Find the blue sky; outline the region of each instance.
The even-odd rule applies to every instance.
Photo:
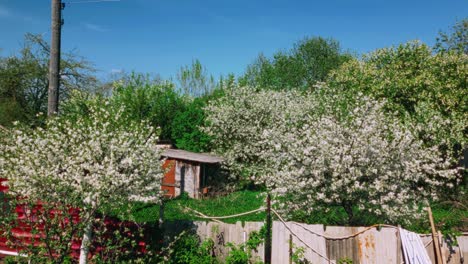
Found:
[[[328,0],[324,1],[274,0],[267,1],[243,0],[228,1],[222,0],[124,0],[113,2],[78,4],[69,3],[83,0],[63,1],[68,3],[64,13],[65,24],[62,35],[62,50],[67,51],[74,49],[100,69],[99,76],[105,77],[112,72],[123,70],[159,74],[164,77],[173,76],[182,65],[190,64],[193,59],[199,59],[214,75],[232,73],[241,74],[260,52],[270,55],[279,50],[289,49],[293,43],[307,36],[317,36],[332,37],[340,41],[342,47],[358,54],[416,39],[432,45],[439,30],[446,30],[458,20],[468,16],[468,0],[425,1],[397,0]],[[43,34],[46,39],[50,40],[50,0],[0,0],[0,55],[11,55],[20,49],[24,33],[29,32]]]

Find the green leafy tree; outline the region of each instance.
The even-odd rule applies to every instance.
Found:
[[[302,40],[295,44],[291,50],[287,52],[276,52],[271,60],[261,53],[254,62],[248,66],[244,75],[240,78],[239,83],[242,86],[251,86],[274,89],[274,90],[293,89],[309,89],[317,83],[325,80],[330,71],[337,68],[343,63],[351,59],[352,56],[348,53],[342,51],[339,42],[333,39],[327,39],[320,37],[313,37]]]
[[[468,92],[467,86],[468,74],[468,55],[462,53],[444,52],[433,54],[429,46],[416,42],[409,42],[395,47],[380,49],[369,54],[364,55],[362,60],[353,60],[346,63],[331,74],[328,83],[332,88],[330,93],[348,93],[350,97],[358,91],[378,99],[386,99],[386,107],[387,112],[396,112],[402,122],[410,124],[414,127],[420,138],[430,145],[446,145],[450,151],[466,144]],[[461,153],[454,153],[457,158]]]
[[[208,74],[207,69],[203,66],[199,60],[194,60],[191,65],[181,67],[177,74],[177,78],[178,90],[184,94],[189,95],[194,97],[198,97],[210,93],[216,87],[216,83],[214,77]]]
[[[172,123],[177,113],[185,108],[185,99],[176,92],[174,84],[170,82],[157,79],[151,80],[148,76],[144,76],[140,74],[132,74],[131,77],[124,81],[116,82],[111,101],[113,103],[124,106],[131,118],[135,120],[147,120],[155,127],[159,127],[161,130],[160,138],[164,140],[172,140]]]
[[[47,108],[48,76],[49,45],[40,35],[26,34],[24,46],[18,55],[0,58],[0,125],[9,126],[14,121],[24,121],[33,126],[42,120],[35,115],[40,112],[46,112]],[[91,64],[81,57],[73,53],[63,53],[61,63],[61,80],[60,93],[61,99],[67,98],[71,90],[78,89],[90,89],[98,83],[93,75],[94,69]]]
[[[335,69],[345,62],[352,58],[350,54],[342,52],[339,42],[333,39],[326,39],[319,37],[315,37],[317,38],[305,39],[296,44],[293,50],[294,57],[296,62],[300,63],[300,68],[302,68],[302,75],[308,87],[312,87],[317,82],[325,81],[328,74],[331,70]]]
[[[452,27],[450,32],[439,32],[439,36],[436,38],[436,42],[435,49],[440,52],[443,51],[454,51],[463,53],[468,54],[468,18],[456,22],[454,26]]]
[[[175,144],[178,148],[195,152],[207,152],[211,151],[211,137],[202,130],[202,127],[206,125],[206,121],[205,108],[210,101],[215,100],[224,96],[226,90],[235,87],[233,75],[229,75],[226,79],[226,81],[220,80],[219,87],[225,87],[223,88],[219,88],[213,91],[208,95],[194,99],[187,105],[185,109],[177,113],[172,124],[172,137],[175,141]]]
[[[195,98],[192,102],[188,104],[185,110],[177,113],[172,124],[172,137],[175,141],[177,148],[195,152],[205,152],[209,150],[210,137],[205,133],[201,131],[199,127],[205,123],[205,114],[203,108],[206,104],[204,100],[200,98]]]

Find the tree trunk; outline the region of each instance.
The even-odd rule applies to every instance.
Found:
[[[342,205],[344,209],[348,216],[348,224],[351,225],[353,224],[354,220],[354,216],[353,207],[351,203],[347,202],[343,202]]]
[[[92,222],[90,221],[86,226],[85,228],[83,237],[81,245],[80,250],[79,264],[86,264],[88,259],[89,248],[92,240]]]

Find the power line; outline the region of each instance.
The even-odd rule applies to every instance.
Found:
[[[81,1],[65,2],[68,4],[76,4],[91,3],[108,2],[119,2],[122,0],[89,0],[87,1]]]

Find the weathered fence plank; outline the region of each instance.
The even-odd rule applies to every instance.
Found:
[[[466,232],[464,236],[457,237],[457,241],[459,246],[460,251],[459,258],[463,258],[464,262],[464,263],[468,263],[468,232],[467,234]],[[461,261],[460,262],[461,264]]]
[[[304,242],[293,236],[292,240],[296,253],[298,247],[302,247],[304,251],[304,258],[313,264],[322,264],[337,263],[346,259],[350,260],[354,263],[369,264],[373,263],[392,264],[403,264],[402,252],[398,229],[394,228],[384,227],[379,230],[375,228],[369,229],[365,227],[349,227],[297,224],[287,222],[288,227]],[[261,230],[263,222],[250,222],[231,224],[213,222],[191,221],[165,222],[166,238],[174,237],[183,230],[193,230],[202,240],[211,239],[215,242],[215,253],[218,258],[225,259],[229,252],[228,243],[238,245],[247,241],[251,232]],[[272,227],[272,264],[290,263],[290,232],[280,221],[274,221]],[[450,245],[445,240],[442,244],[448,264],[462,264],[462,256],[467,262],[468,258],[468,233],[463,236],[457,238],[458,246]],[[430,235],[420,235],[423,243],[432,262],[435,263],[433,248]],[[253,255],[257,259],[264,261],[264,246],[262,243]],[[367,231],[351,237],[347,237],[365,230]]]
[[[254,231],[258,231],[262,228],[263,224],[262,222],[244,222],[244,226],[240,221],[235,224],[218,223],[216,222],[192,221],[174,221],[172,222],[165,222],[163,225],[163,230],[165,230],[165,237],[166,241],[170,241],[178,234],[184,230],[196,233],[202,241],[208,239],[212,239],[214,242],[214,253],[221,260],[226,258],[230,250],[227,244],[230,243],[237,245],[244,243],[249,239],[249,235]],[[264,246],[262,243],[253,254],[252,252],[253,258],[263,261],[264,259]]]
[[[346,260],[350,260],[354,263],[368,264],[372,263],[393,264],[399,264],[403,263],[403,255],[398,230],[395,228],[384,227],[379,230],[375,228],[370,229],[356,236],[348,237],[359,232],[368,229],[364,227],[351,227],[327,226],[325,231],[323,225],[310,225],[300,224],[320,235],[324,235],[326,238],[312,234],[299,226],[288,222],[289,228],[305,242],[316,251],[326,256],[330,261],[330,263],[338,263]],[[289,237],[290,233],[281,222],[273,222],[273,263],[289,263]],[[458,264],[462,263],[461,256],[465,256],[465,262],[468,258],[468,236],[463,236],[457,238],[459,246],[448,245],[446,240],[442,244],[446,253],[445,257],[448,264]],[[328,263],[325,259],[315,254],[296,238],[292,239],[296,246],[303,247],[306,251],[305,258],[312,263]],[[430,235],[421,235],[422,241],[433,263],[435,263],[434,254]],[[329,239],[331,238],[341,238],[339,239]]]

